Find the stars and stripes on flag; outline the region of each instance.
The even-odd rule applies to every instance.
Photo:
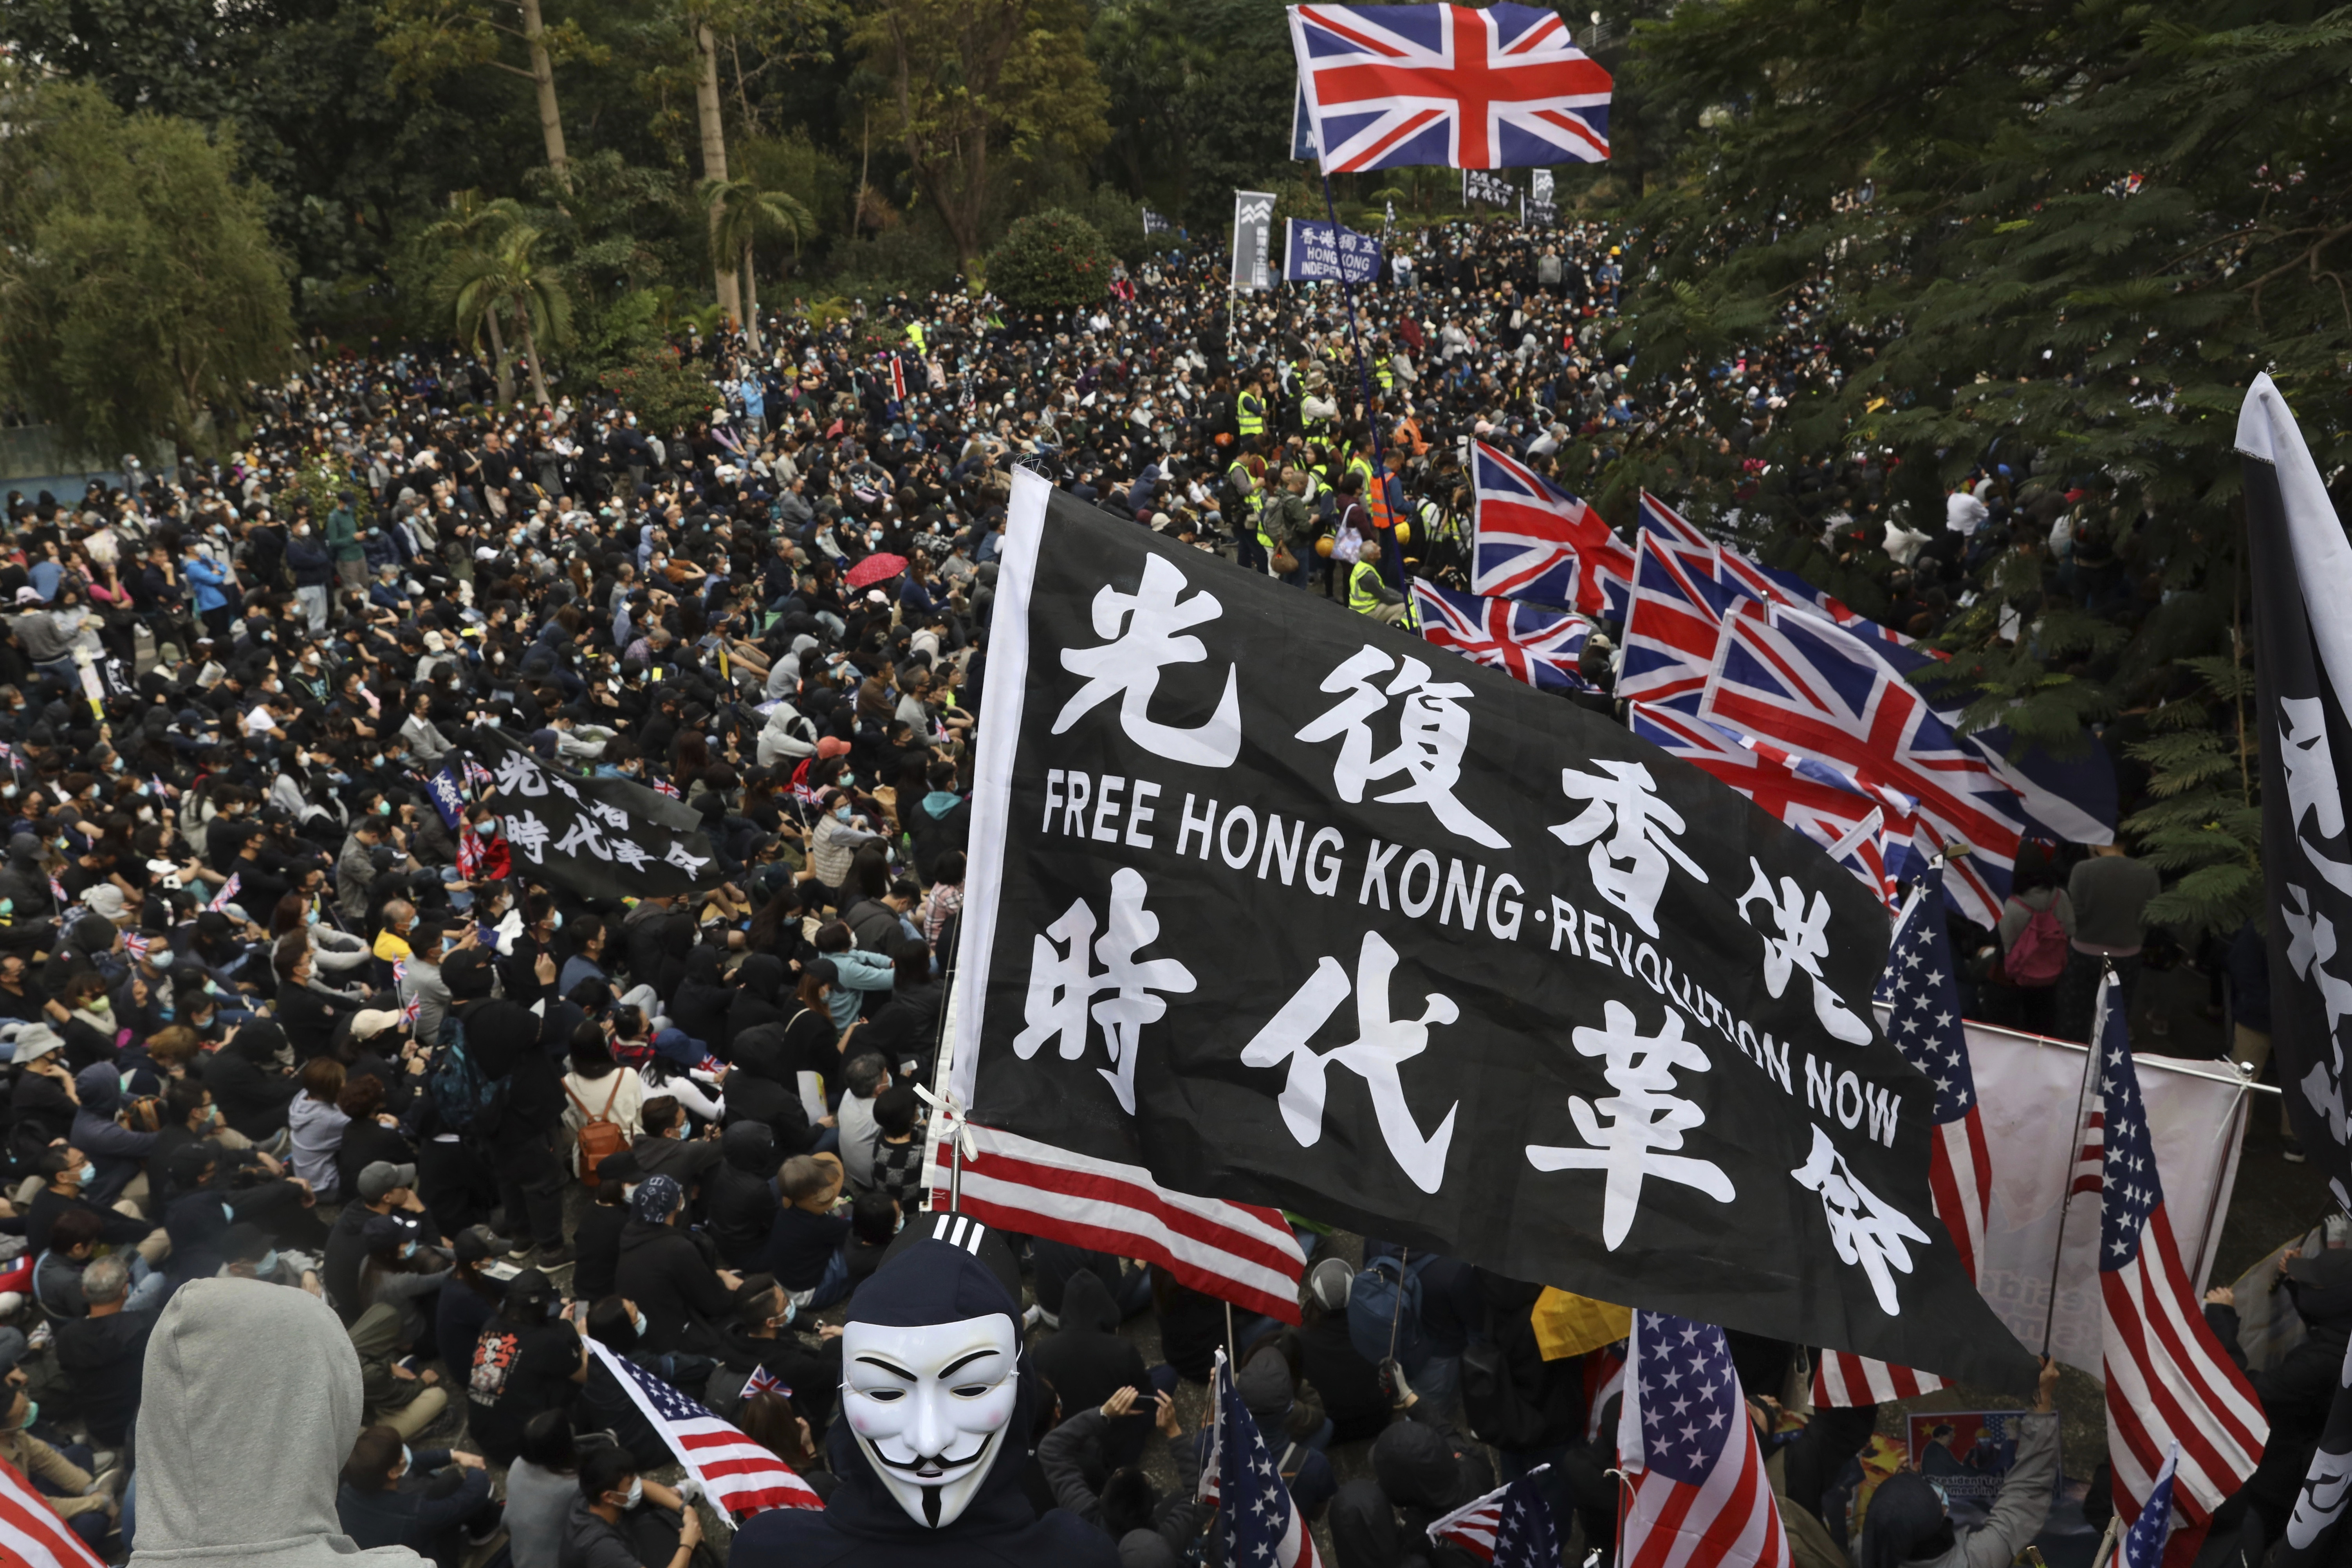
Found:
[[[1636,1310],[1633,1315],[1626,1395],[1622,1403],[1617,1448],[1627,1482],[1621,1491],[1617,1562],[1625,1568],[1789,1568],[1793,1561],[1723,1330],[1668,1314]]]
[[[1594,627],[1581,616],[1536,605],[1457,593],[1416,578],[1412,586],[1416,616],[1423,639],[1486,666],[1501,669],[1526,684],[1550,690],[1578,690],[1590,689],[1579,669],[1582,650]]]
[[[1706,719],[1849,770],[1853,775],[1916,798],[1918,827],[1936,847],[1967,846],[1968,853],[1948,857],[1944,890],[1964,915],[1985,927],[1997,924],[2026,820],[2013,790],[1932,710],[1922,695],[1857,639],[1815,615],[1747,601],[1724,616],[1724,637],[1698,710]]]
[[[1484,8],[1440,4],[1361,7],[1305,4],[1288,8],[1303,110],[1297,119],[1311,136],[1324,174],[1428,164],[1481,169],[1605,161],[1612,76],[1574,45],[1568,24],[1555,12],[1507,2]]]
[[[215,897],[210,901],[208,908],[215,911],[223,910],[235,900],[241,889],[241,874],[233,872],[221,886]]]
[[[583,1342],[656,1428],[681,1465],[701,1483],[712,1504],[739,1519],[779,1507],[817,1509],[824,1506],[814,1490],[777,1456],[684,1394],[592,1339]]]
[[[1473,594],[1562,605],[1588,616],[1623,619],[1634,572],[1634,555],[1587,503],[1554,487],[1520,460],[1484,442],[1474,443],[1472,472],[1475,506],[1473,522]]]
[[[0,1562],[29,1568],[103,1568],[103,1560],[92,1552],[26,1478],[5,1460],[0,1458]]]
[[[1935,1089],[1930,1152],[1931,1198],[1970,1279],[1979,1277],[1992,1185],[1991,1160],[1961,1015],[1955,965],[1940,900],[1926,897],[1924,887],[1915,889],[1897,924],[1879,995],[1890,1007],[1886,1032],[1908,1062],[1922,1071]],[[1813,1403],[1823,1407],[1855,1406],[1915,1396],[1946,1385],[1940,1377],[1842,1352],[1824,1351],[1814,1371]]]
[[[1541,1464],[1516,1479],[1442,1517],[1425,1528],[1432,1543],[1458,1547],[1496,1568],[1556,1568],[1561,1559],[1556,1522],[1536,1479],[1551,1467]]]
[[[2242,1487],[2261,1459],[2269,1428],[2265,1414],[2245,1377],[2203,1318],[2190,1263],[2182,1258],[2170,1225],[2130,1045],[2120,985],[2112,973],[2102,982],[2090,1069],[2097,1075],[2104,1138],[2099,1263],[2109,1449],[2116,1516],[2128,1526],[2155,1503],[2168,1449],[2179,1452],[2170,1500],[2176,1525],[2161,1557],[2168,1568],[2183,1568],[2194,1559],[2216,1508]]]
[[[1214,1448],[1226,1562],[1255,1568],[1315,1568],[1319,1560],[1302,1510],[1297,1505],[1256,1424],[1228,1375],[1217,1389]]]
[[[2180,1445],[2174,1442],[2137,1517],[2125,1532],[2117,1552],[2116,1568],[2158,1568],[2164,1561],[2172,1516],[2172,1495]]]
[[[2095,1104],[2085,1119],[2068,1191],[2069,1197],[2078,1194],[2097,1194],[2103,1191],[2105,1164],[2105,1116],[2103,1108]]]
[[[1142,1260],[1192,1289],[1295,1325],[1299,1321],[1298,1285],[1306,1262],[1295,1235],[1277,1210],[1164,1190],[1144,1168],[1072,1152],[999,1129],[963,1123],[972,1141],[961,1163],[958,1210],[1002,1229]],[[925,1186],[935,1210],[948,1209],[949,1173],[941,1118],[933,1118],[926,1160]]]

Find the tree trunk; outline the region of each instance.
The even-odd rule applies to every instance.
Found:
[[[533,393],[537,406],[541,408],[551,407],[551,401],[546,385],[527,310],[518,309],[519,324],[522,336],[524,352],[528,355]]]
[[[752,244],[747,239],[742,247],[740,270],[743,292],[745,331],[751,353],[756,356],[762,351],[759,328],[755,269]]]
[[[695,19],[698,71],[696,91],[704,176],[707,181],[724,181],[729,179],[715,35],[706,20]],[[722,218],[715,205],[708,213],[709,225],[714,238],[714,280],[717,299],[730,323],[742,321],[741,303],[732,266],[719,262],[715,238]]]
[[[484,319],[492,346],[499,406],[503,409],[513,403],[511,366],[499,322],[498,308],[494,305],[485,310]]]
[[[549,163],[558,182],[568,194],[571,188],[567,156],[559,111],[551,60],[544,40],[544,29],[540,0],[518,0],[536,90],[539,115]]]

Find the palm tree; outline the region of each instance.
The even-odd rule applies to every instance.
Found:
[[[444,266],[442,292],[450,295],[449,277],[477,271],[502,232],[524,219],[524,208],[512,198],[484,199],[478,189],[451,193],[447,201],[448,216],[426,228],[423,237],[449,248]],[[486,331],[493,356],[501,408],[512,402],[511,371],[498,315],[493,310],[481,317],[479,331],[460,331],[461,341],[470,346]]]
[[[568,334],[572,303],[555,266],[538,254],[544,232],[533,224],[515,222],[500,229],[486,247],[469,247],[454,258],[440,279],[460,341],[471,344],[487,330],[498,345],[498,321],[502,315],[511,319],[519,329],[523,352],[529,358],[533,396],[542,407],[551,403],[544,379],[540,344],[559,342]],[[502,351],[499,367],[502,400],[510,397],[510,363]]]
[[[762,237],[787,238],[796,257],[801,242],[815,236],[816,223],[809,209],[798,199],[783,191],[764,187],[751,178],[707,180],[701,188],[702,200],[711,215],[710,237],[714,266],[740,270],[744,305],[744,324],[749,346],[755,354],[760,352],[754,253],[754,242]]]

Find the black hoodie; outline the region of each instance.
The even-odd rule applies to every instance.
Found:
[[[1028,1455],[1018,1447],[998,1455],[968,1507],[953,1522],[935,1530],[915,1521],[882,1484],[845,1421],[836,1421],[828,1438],[829,1461],[839,1481],[824,1510],[777,1509],[755,1516],[736,1534],[730,1568],[824,1568],[854,1563],[856,1568],[1118,1568],[1118,1550],[1105,1533],[1061,1508],[1037,1513],[1024,1489]],[[1017,1321],[1018,1309],[988,1268],[960,1247],[928,1238],[886,1264],[861,1288],[851,1310],[855,1321],[898,1324],[954,1321],[998,1311]],[[1035,1384],[1033,1358],[1024,1363],[1016,1405],[1003,1432],[1008,1439],[1033,1430],[1035,1405],[1048,1395]]]
[[[1082,1268],[1069,1278],[1063,1295],[1059,1329],[1031,1353],[1037,1371],[1052,1384],[1065,1413],[1100,1405],[1121,1387],[1131,1387],[1146,1397],[1151,1389],[1143,1358],[1135,1344],[1116,1333],[1119,1315],[1106,1286],[1097,1273]],[[1113,1422],[1106,1447],[1115,1463],[1132,1463],[1139,1456],[1154,1422],[1149,1405],[1140,1405],[1138,1411]]]
[[[740,988],[729,1008],[722,1044],[729,1045],[745,1030],[764,1023],[781,1023],[787,1017],[780,997],[786,972],[782,961],[766,953],[754,953],[744,960],[738,972]]]
[[[282,1075],[271,1058],[287,1043],[284,1032],[277,1023],[265,1019],[246,1023],[232,1041],[204,1062],[203,1078],[219,1107],[223,1120],[234,1130],[256,1141],[267,1141],[286,1127],[289,1104],[301,1087],[298,1079]]]
[[[727,1127],[721,1137],[722,1162],[703,1182],[708,1226],[723,1262],[732,1268],[746,1269],[763,1248],[779,1208],[779,1200],[772,1184],[781,1162],[773,1131],[761,1121],[740,1121]]]

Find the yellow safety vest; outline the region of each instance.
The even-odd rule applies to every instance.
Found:
[[[1358,614],[1370,614],[1380,607],[1381,602],[1371,586],[1381,582],[1378,567],[1360,560],[1353,564],[1349,578],[1349,608]]]
[[[908,324],[908,335],[919,354],[926,350],[926,340],[923,323],[919,321]]]
[[[1244,438],[1263,434],[1265,427],[1262,400],[1253,387],[1241,392],[1236,397],[1236,423],[1239,433]]]

